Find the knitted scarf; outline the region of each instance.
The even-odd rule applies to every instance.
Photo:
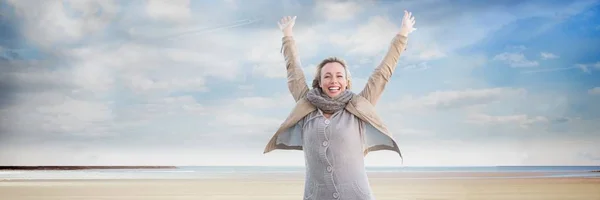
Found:
[[[307,100],[313,105],[325,113],[330,114],[335,113],[335,112],[345,108],[346,104],[350,101],[355,94],[348,90],[346,90],[337,96],[333,98],[328,96],[319,88],[312,88],[307,94]]]

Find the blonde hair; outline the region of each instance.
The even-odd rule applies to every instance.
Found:
[[[351,89],[351,84],[352,86],[351,79],[351,75],[347,67],[346,63],[343,59],[336,57],[329,57],[321,61],[321,62],[316,68],[316,72],[312,83],[312,87],[315,88],[320,88],[320,81],[322,68],[327,64],[336,62],[342,65],[345,71],[347,83],[347,85],[346,89]]]

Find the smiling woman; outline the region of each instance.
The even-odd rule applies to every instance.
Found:
[[[347,89],[351,89],[351,78],[346,63],[342,59],[335,57],[331,57],[322,61],[317,67],[316,73],[313,81],[312,88],[321,88],[329,97],[333,98],[342,93]]]
[[[277,149],[295,149],[304,151],[306,170],[306,179],[304,185],[304,199],[374,199],[365,168],[364,157],[369,151],[386,150],[396,151],[401,157],[400,150],[389,132],[376,113],[374,108],[386,85],[396,67],[400,54],[405,50],[408,34],[413,31],[414,19],[409,12],[405,11],[401,29],[394,38],[387,54],[372,74],[362,91],[358,95],[347,89],[351,88],[351,80],[346,63],[342,59],[331,57],[323,60],[317,67],[311,90],[308,88],[298,57],[292,33],[296,17],[284,17],[279,24],[284,34],[283,41],[283,47],[288,77],[288,87],[296,102],[296,107],[268,143],[264,153]]]

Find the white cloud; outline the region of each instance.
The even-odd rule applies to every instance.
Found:
[[[578,68],[584,72],[587,73],[591,73],[591,70],[598,69],[596,70],[600,70],[600,61],[599,61],[595,63],[584,64],[578,63],[577,65],[576,63],[574,67]]]
[[[5,116],[14,116],[3,121],[2,127],[17,133],[62,133],[66,135],[112,135],[122,133],[119,131],[140,131],[141,125],[151,126],[166,119],[183,119],[204,113],[206,109],[189,96],[171,97],[172,93],[207,92],[206,77],[214,77],[227,80],[244,81],[239,77],[238,62],[244,58],[231,59],[228,46],[237,42],[227,38],[218,45],[212,45],[228,35],[213,35],[209,37],[191,37],[184,40],[166,40],[159,43],[150,43],[140,40],[130,40],[119,44],[113,41],[93,43],[100,40],[86,37],[94,31],[99,32],[101,28],[89,25],[94,19],[68,17],[61,5],[49,2],[55,9],[38,7],[30,2],[19,1],[14,3],[17,9],[34,8],[42,16],[54,17],[61,16],[70,23],[40,25],[35,22],[37,15],[22,14],[22,18],[28,23],[23,30],[25,35],[43,32],[50,33],[49,37],[37,37],[28,39],[34,44],[41,46],[57,44],[49,53],[52,57],[44,61],[21,63],[17,61],[8,62],[13,66],[23,66],[2,74],[4,81],[14,88],[9,95],[25,99],[5,105],[1,112]],[[97,5],[90,1],[83,3],[78,1],[74,8],[87,12],[111,1],[103,1]],[[91,44],[78,47],[67,46],[74,41],[86,41]],[[74,33],[51,35],[62,30],[73,28]],[[106,15],[111,14],[113,7],[104,6]],[[101,16],[98,20],[108,20]]]
[[[354,18],[358,14],[362,11],[361,5],[357,2],[351,1],[342,2],[326,1],[317,1],[316,6],[314,11],[316,15],[322,15],[328,20],[340,21],[343,20],[350,20]]]
[[[400,29],[400,23],[393,23],[388,17],[380,16],[374,16],[369,18],[366,24],[359,26],[356,31],[349,33],[338,32],[330,34],[328,38],[331,43],[340,47],[350,54],[355,54],[367,56],[375,56],[383,52],[387,51],[393,37]]]
[[[198,123],[206,116],[210,113],[210,109],[198,102],[194,97],[187,95],[182,96],[158,97],[147,98],[129,103],[119,102],[124,105],[113,108],[114,118],[111,129],[114,134],[118,134],[138,136],[136,140],[150,140],[154,139],[150,135],[157,131],[162,132],[162,135],[169,133],[169,134],[178,135],[183,138],[194,128],[202,127],[204,123]],[[139,136],[138,132],[143,132],[145,136]]]
[[[559,56],[556,55],[552,53],[545,52],[541,52],[540,55],[543,60],[555,59],[559,57]]]
[[[111,89],[114,85],[115,78],[116,74],[112,72],[110,68],[103,66],[101,61],[91,59],[89,60],[83,60],[79,62],[75,61],[73,66],[77,66],[72,70],[72,74],[70,77],[81,89],[90,91],[101,92],[105,92]]]
[[[150,92],[168,93],[169,91],[190,92],[205,92],[209,90],[205,85],[205,80],[201,78],[191,79],[183,79],[161,80],[153,80],[147,77],[138,75],[131,76],[126,85],[131,89],[132,89],[134,93],[139,94]]]
[[[410,65],[407,66],[402,69],[409,70],[426,70],[430,68],[430,66],[426,63],[428,62],[421,62],[421,63]]]
[[[430,49],[426,49],[419,54],[418,58],[422,60],[430,60],[435,59],[442,58],[446,56],[447,55],[443,52],[437,47],[433,47]]]
[[[271,97],[259,96],[251,96],[241,97],[234,100],[228,103],[225,107],[236,110],[260,109],[289,108],[293,106],[293,100],[292,96],[288,94],[283,95],[279,94]]]
[[[222,136],[227,138],[239,136],[240,137],[245,137],[249,134],[259,136],[264,140],[259,144],[262,144],[269,139],[269,136],[275,133],[276,129],[283,121],[288,113],[284,112],[280,114],[274,114],[274,110],[289,110],[293,108],[294,104],[294,100],[290,94],[275,94],[271,96],[245,96],[230,100],[225,100],[216,105],[211,105],[207,111],[211,117],[205,124],[215,127],[224,134],[233,134],[229,136]],[[254,138],[253,142],[259,142],[258,138]]]
[[[32,134],[43,134],[62,133],[90,135],[101,135],[106,133],[109,124],[112,123],[114,116],[112,112],[112,103],[104,101],[92,101],[85,99],[80,99],[56,92],[39,92],[35,93],[23,93],[15,97],[17,103],[0,111],[0,115],[12,117],[7,118],[3,127],[13,133]]]
[[[282,123],[281,119],[269,117],[262,117],[255,114],[239,112],[224,112],[215,114],[215,120],[211,122],[219,125],[219,126],[223,125],[228,126],[229,131],[242,130],[246,132],[255,132],[258,130],[264,130],[259,133],[266,133],[263,131],[269,130],[273,130]],[[241,129],[235,129],[239,127]]]
[[[389,105],[394,109],[406,110],[421,109],[451,109],[462,108],[480,105],[483,105],[516,95],[522,95],[526,93],[526,90],[514,88],[490,88],[486,89],[473,89],[449,91],[440,91],[432,92],[424,96],[419,97],[405,96],[398,101]]]
[[[516,141],[512,140],[502,141],[493,140],[473,142],[454,139],[440,140],[433,141],[429,140],[423,140],[423,142],[399,142],[400,147],[403,152],[405,166],[500,166],[523,165],[547,165],[551,166],[564,165],[595,165],[599,162],[583,156],[578,156],[582,151],[589,152],[597,152],[600,150],[595,143],[599,140],[595,138],[590,140],[578,139],[572,139],[565,137],[558,137],[556,138],[537,138],[534,140],[524,140]],[[393,152],[381,151],[371,153],[367,156],[365,161],[367,165],[400,166],[399,161],[389,158],[395,158]],[[589,156],[594,154],[583,154]]]
[[[533,116],[533,117],[523,114],[517,115],[513,115],[495,116],[479,113],[472,113],[467,118],[466,122],[470,123],[486,125],[499,125],[512,124],[516,124],[524,128],[525,128],[536,123],[545,123],[549,121],[546,117],[540,116]]]
[[[503,61],[508,64],[512,67],[534,67],[539,65],[540,64],[536,61],[532,61],[527,59],[524,54],[520,53],[515,53],[505,52],[494,56],[493,60],[502,61]]]
[[[588,89],[588,94],[593,95],[600,95],[600,87],[597,87],[593,88],[589,90]]]
[[[323,10],[325,21],[314,20],[316,16],[298,16],[296,38],[307,79],[312,80],[315,65],[324,54],[340,53],[357,61],[357,65],[349,65],[354,73],[354,92],[361,90],[369,74],[361,66],[375,66],[401,24],[399,16],[381,14],[382,8],[357,7],[355,2],[316,2],[322,7],[306,9],[303,3],[284,4],[284,10],[275,10],[265,15],[263,7],[256,11],[244,5],[243,1],[227,1],[223,10],[219,9],[195,12],[190,1],[143,1],[141,6],[120,7],[112,1],[70,1],[70,7],[85,18],[76,18],[61,3],[11,0],[17,9],[23,43],[44,47],[40,53],[48,56],[46,60],[25,62],[10,61],[0,74],[0,88],[9,98],[0,98],[0,129],[8,128],[11,135],[1,132],[0,158],[2,163],[55,164],[210,164],[303,164],[301,152],[278,151],[263,156],[262,149],[278,125],[284,120],[294,103],[286,88],[268,90],[271,81],[281,81],[286,75],[280,48],[282,34],[277,28],[275,15]],[[428,9],[415,13],[418,31],[411,34],[408,49],[402,56],[399,68],[409,69],[400,74],[402,83],[392,82],[393,92],[420,92],[441,87],[452,88],[417,96],[408,96],[387,106],[381,105],[383,119],[399,140],[408,165],[430,165],[501,164],[498,157],[507,164],[522,163],[551,163],[557,160],[581,163],[589,162],[583,158],[572,158],[576,153],[595,149],[576,146],[565,147],[566,154],[542,144],[560,144],[544,141],[534,148],[514,150],[515,142],[462,140],[446,141],[442,137],[464,138],[483,133],[517,133],[511,135],[533,135],[552,134],[546,129],[558,117],[568,114],[571,98],[554,98],[558,95],[533,98],[523,103],[525,90],[516,88],[462,89],[488,87],[486,80],[471,76],[474,69],[484,65],[487,59],[473,54],[459,55],[456,50],[474,44],[500,28],[520,18],[555,15],[553,8],[529,14],[530,9],[518,9],[513,13],[488,8],[464,9],[461,15],[448,15],[455,7],[437,6],[435,10]],[[600,123],[566,116],[561,126],[569,126],[567,135],[593,133]],[[378,152],[368,157],[370,164],[398,165],[386,153]],[[517,56],[505,55],[506,60],[522,65],[532,65],[533,61]],[[438,67],[434,59],[449,58],[438,69],[421,72],[410,71]],[[534,152],[547,151],[563,156],[556,160]],[[372,12],[372,17],[353,21],[362,13]],[[426,3],[407,2],[416,9]],[[418,144],[420,137],[427,137],[427,144]],[[444,111],[413,115],[424,110]],[[33,141],[54,138],[41,145]],[[227,12],[242,7],[248,12]],[[250,20],[254,11],[261,21]],[[593,70],[595,64],[585,64],[586,69]],[[446,75],[432,76],[441,72],[450,72]],[[457,29],[454,24],[468,24]]]
[[[224,0],[230,8],[234,9],[238,9],[239,7],[237,3],[236,4],[236,0]]]
[[[144,105],[149,113],[160,114],[170,114],[175,113],[190,112],[198,114],[204,114],[206,109],[201,105],[191,96],[175,96],[173,97],[165,97],[161,99],[151,99]]]
[[[533,70],[522,71],[522,73],[534,73],[551,72],[562,71],[567,70],[578,69],[585,73],[591,73],[593,69],[594,70],[600,70],[600,62],[595,62],[597,63],[582,64],[578,63],[568,67],[560,67],[543,69]]]
[[[190,4],[191,4],[190,0],[147,0],[146,9],[147,14],[152,18],[158,20],[164,20],[178,22],[188,20],[191,18]]]
[[[283,34],[279,31],[274,29],[272,30],[249,33],[256,39],[252,41],[244,42],[248,44],[245,49],[240,49],[240,54],[244,56],[243,59],[253,65],[253,74],[264,77],[271,78],[283,78],[287,77],[284,58],[281,50]],[[317,55],[316,53],[321,46],[325,42],[324,39],[319,36],[318,31],[323,28],[316,24],[315,26],[304,29],[299,29],[295,30],[294,35],[298,52],[298,55],[302,65],[305,66],[306,61]],[[231,40],[236,40],[234,35]]]
[[[24,37],[36,43],[44,48],[50,48],[50,45],[75,43],[87,37],[99,34],[107,27],[111,20],[115,20],[118,7],[115,1],[109,0],[99,0],[77,1],[73,0],[65,1],[44,1],[43,3],[33,0],[9,0],[8,2],[14,6],[17,15],[22,17],[22,25]],[[68,16],[68,11],[64,4],[68,4],[73,11],[82,15],[82,17],[77,19]],[[38,35],[43,32],[44,38]],[[96,13],[97,10],[103,10],[99,13]]]

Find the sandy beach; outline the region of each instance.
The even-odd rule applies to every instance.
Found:
[[[252,175],[235,178],[210,179],[168,180],[10,180],[0,181],[0,199],[13,200],[31,200],[36,199],[59,200],[123,200],[127,199],[134,200],[141,199],[150,200],[167,199],[171,200],[188,199],[217,200],[293,200],[302,199],[303,178],[301,174],[291,175],[281,175]],[[520,178],[514,174],[467,174],[463,173],[446,175],[444,179],[411,179],[431,175],[417,174],[379,173],[370,175],[370,180],[377,200],[397,200],[402,199],[423,200],[480,199],[490,200],[499,199],[548,200],[563,200],[572,199],[591,200],[600,199],[600,178]],[[464,177],[479,177],[486,176],[492,178],[463,179],[451,178],[457,175]],[[508,175],[513,178],[503,179],[496,178]],[[439,173],[434,177],[440,177]]]

